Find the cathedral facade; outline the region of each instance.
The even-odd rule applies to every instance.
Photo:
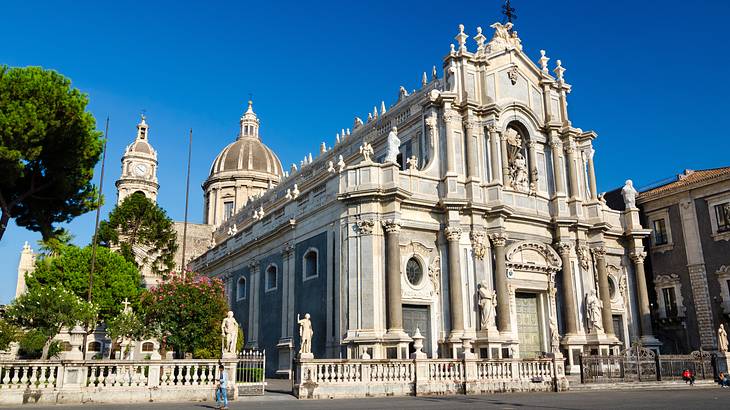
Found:
[[[268,367],[286,376],[298,346],[297,317],[309,312],[313,324],[312,351],[315,357],[405,358],[410,354],[413,332],[420,330],[429,357],[455,357],[471,345],[479,358],[532,357],[553,354],[567,356],[567,370],[577,371],[577,354],[617,351],[638,339],[650,346],[657,343],[652,333],[643,262],[645,256],[642,241],[650,232],[641,226],[637,209],[611,210],[597,193],[593,141],[597,135],[571,125],[567,101],[570,88],[559,60],[551,68],[544,50],[535,64],[523,51],[521,41],[511,24],[495,24],[491,40],[478,28],[471,45],[462,25],[443,61],[443,75],[423,76],[421,88],[410,93],[402,86],[395,104],[376,106],[364,121],[356,117],[352,130],[339,132],[332,148],[323,143],[315,159],[310,155],[284,172],[272,151],[258,146],[258,118],[245,113],[239,138],[216,159],[205,187],[206,221],[214,227],[212,248],[190,262],[193,270],[225,280],[230,306],[244,329],[246,346],[267,350]],[[238,185],[224,182],[231,168],[251,174]]]

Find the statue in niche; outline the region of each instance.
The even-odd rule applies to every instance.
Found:
[[[636,207],[635,200],[636,202],[636,197],[638,193],[636,189],[634,188],[632,180],[625,180],[625,184],[621,191],[624,201],[626,209],[635,209]]]
[[[602,308],[602,303],[598,298],[595,290],[591,290],[590,292],[586,294],[585,302],[586,310],[586,315],[588,319],[590,330],[593,332],[604,329],[602,329],[602,318],[601,314]]]
[[[719,351],[724,353],[728,351],[728,335],[726,330],[725,329],[723,324],[720,324],[720,326],[718,330],[718,341]]]
[[[398,163],[397,159],[401,142],[397,134],[397,127],[392,127],[392,129],[388,135],[387,140],[387,144],[386,153],[383,163]]]
[[[530,189],[530,185],[528,173],[526,160],[521,152],[517,152],[512,161],[510,168],[512,183],[514,189],[521,192],[528,192]]]
[[[221,326],[221,332],[223,344],[223,348],[222,351],[224,354],[229,353],[236,353],[236,349],[238,334],[239,325],[235,319],[232,311],[229,311],[226,318],[223,319]]]
[[[314,332],[313,331],[309,313],[306,313],[301,320],[299,314],[297,314],[297,322],[299,326],[300,344],[300,354],[311,354],[311,340]]]
[[[497,298],[496,291],[488,289],[487,282],[482,280],[478,285],[479,306],[481,310],[481,329],[486,329],[494,326],[494,315],[497,304]]]

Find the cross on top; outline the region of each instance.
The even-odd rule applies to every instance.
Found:
[[[126,313],[131,311],[130,305],[132,304],[128,301],[128,298],[124,298],[126,299],[122,302],[122,305],[124,305],[123,312],[125,312]]]
[[[515,10],[512,6],[511,8],[511,4],[510,0],[506,0],[504,5],[502,7],[502,15],[503,13],[505,17],[507,21],[507,22],[512,23],[517,17],[515,13]]]

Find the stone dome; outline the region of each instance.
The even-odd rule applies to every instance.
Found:
[[[137,140],[129,146],[129,152],[136,152],[145,154],[152,155],[153,151],[152,147],[150,145],[147,141],[143,140]]]
[[[250,172],[274,175],[276,182],[283,176],[283,169],[280,161],[271,149],[261,142],[259,135],[259,121],[252,108],[252,101],[249,101],[247,110],[240,120],[240,132],[236,141],[225,147],[213,162],[210,173],[210,177],[220,173],[232,171]]]
[[[273,151],[264,144],[257,138],[246,136],[226,146],[216,158],[212,165],[210,175],[212,176],[219,173],[230,171],[250,171],[275,175],[278,177],[283,177],[283,169],[280,161]]]

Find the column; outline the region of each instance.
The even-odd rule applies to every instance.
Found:
[[[572,248],[572,244],[565,242],[560,242],[556,246],[561,257],[562,263],[562,273],[563,313],[565,319],[566,331],[567,336],[577,334],[577,308],[576,299],[570,255]]]
[[[528,149],[529,166],[530,178],[530,191],[537,191],[538,176],[538,172],[536,154],[536,143],[530,139],[527,143]]]
[[[425,123],[427,128],[428,142],[428,152],[424,146],[424,151],[426,154],[423,159],[424,164],[429,162],[427,158],[434,158],[440,154],[438,147],[438,123],[437,114],[435,110],[431,109],[429,115],[425,119]]]
[[[591,147],[587,153],[587,157],[588,173],[590,194],[593,201],[597,200],[597,192],[595,171],[594,166],[594,162],[593,158],[595,154],[595,150]]]
[[[562,154],[562,143],[556,131],[552,130],[550,136],[550,144],[552,151],[553,173],[555,184],[555,194],[566,194],[565,183],[563,176],[563,166],[561,162]]]
[[[289,294],[294,291],[289,281],[290,277],[290,264],[292,264],[293,252],[294,248],[290,243],[285,243],[281,252],[282,257],[281,280],[282,291],[281,334],[281,340],[290,337],[290,330],[289,322],[292,318],[293,311],[289,312],[292,308],[289,304]]]
[[[449,108],[445,108],[444,112],[446,151],[445,159],[446,163],[447,175],[455,175],[455,152],[453,132],[453,126],[452,122],[456,120],[457,114]]]
[[[502,180],[505,187],[511,186],[510,173],[508,159],[506,137],[503,132],[500,138],[500,149],[501,153],[502,173]]]
[[[459,243],[462,231],[459,227],[447,227],[445,230],[445,235],[448,242],[448,257],[449,279],[451,323],[452,333],[462,333],[464,328],[463,311],[463,305],[462,286],[460,264],[460,260]]]
[[[401,229],[401,225],[400,220],[383,220],[383,225],[385,233],[386,271],[387,313],[387,327],[389,332],[403,329],[402,320],[401,283],[399,233]]]
[[[600,298],[602,303],[602,320],[604,331],[607,335],[614,335],[611,307],[611,301],[608,276],[606,268],[605,254],[606,252],[604,247],[597,247],[591,249],[596,260]]]
[[[575,146],[573,141],[571,137],[568,137],[567,143],[565,146],[565,150],[567,154],[568,169],[570,181],[570,198],[575,200],[578,196],[580,191],[580,187],[578,185],[577,173],[575,161]]]
[[[646,256],[645,252],[634,250],[630,256],[634,264],[634,270],[636,278],[637,293],[638,299],[641,330],[641,335],[646,336],[653,337],[653,332],[652,328],[649,303],[644,266],[644,260]]]
[[[468,180],[474,180],[478,181],[481,179],[479,174],[478,165],[478,150],[476,130],[478,123],[477,121],[470,117],[463,122],[466,134],[466,149],[467,177]]]
[[[510,321],[510,303],[509,292],[507,284],[506,269],[506,263],[505,246],[507,238],[506,234],[502,233],[497,233],[490,236],[494,249],[495,259],[495,286],[497,293],[497,327],[500,332],[507,332],[511,330]]]
[[[502,174],[500,170],[500,162],[497,161],[498,156],[499,158],[501,136],[494,124],[490,124],[488,127],[488,130],[490,138],[491,150],[490,148],[491,155],[489,158],[491,168],[491,172],[492,182],[502,182],[502,177],[501,179]]]

